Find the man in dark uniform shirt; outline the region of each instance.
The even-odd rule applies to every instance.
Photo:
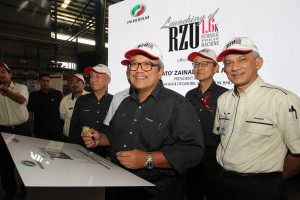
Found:
[[[108,111],[113,96],[107,92],[111,78],[111,74],[107,66],[99,64],[93,67],[89,67],[85,68],[85,73],[90,75],[90,85],[92,89],[91,93],[79,97],[75,105],[71,120],[69,132],[70,142],[78,144],[85,146],[81,137],[82,128],[85,126],[102,132],[106,130],[107,126],[103,124],[103,122]],[[105,156],[105,152],[103,147],[98,147],[93,149],[94,152],[102,156]]]
[[[187,170],[187,189],[186,200],[191,200],[198,199],[204,200],[204,196],[208,200],[214,200],[216,197],[216,177],[217,171],[216,150],[220,140],[219,137],[212,132],[214,123],[215,113],[218,97],[227,90],[227,89],[216,84],[213,79],[214,74],[219,72],[219,66],[216,60],[216,55],[214,51],[210,49],[203,49],[198,52],[189,53],[188,60],[192,62],[195,77],[199,80],[199,86],[187,92],[186,97],[194,107],[200,119],[204,140],[205,147],[204,150],[204,157],[200,164],[193,168]]]
[[[185,174],[186,168],[194,166],[201,161],[203,153],[203,141],[201,127],[197,115],[192,106],[183,96],[171,90],[164,87],[161,80],[164,70],[161,51],[157,45],[150,42],[145,42],[130,50],[125,53],[125,57],[129,60],[122,64],[127,64],[127,75],[133,90],[130,92],[130,96],[124,99],[110,122],[108,130],[103,133],[99,133],[93,130],[91,131],[95,140],[92,140],[88,133],[83,132],[83,139],[88,148],[99,146],[111,145],[111,154],[112,162],[122,167],[144,179],[155,184],[155,187],[144,187],[114,188],[115,192],[115,199],[162,200],[185,200],[185,187],[186,179]]]
[[[33,123],[33,133],[35,137],[44,139],[60,141],[62,140],[63,132],[63,122],[60,116],[59,107],[61,101],[63,97],[63,93],[58,90],[51,88],[52,84],[50,75],[46,73],[42,73],[39,77],[40,90],[32,92],[29,96],[29,102],[27,106],[29,113],[29,121],[32,126]]]

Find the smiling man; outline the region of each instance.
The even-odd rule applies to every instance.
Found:
[[[217,56],[217,61],[223,61],[226,73],[228,78],[234,85],[234,89],[228,91],[219,97],[214,127],[214,133],[220,135],[221,141],[217,151],[217,160],[220,166],[218,176],[218,199],[223,200],[251,200],[255,199],[272,200],[287,200],[287,194],[283,178],[287,178],[299,171],[300,155],[300,121],[298,116],[300,108],[300,100],[298,96],[284,89],[264,82],[258,74],[258,70],[263,66],[263,60],[258,51],[258,49],[251,39],[244,37],[236,37],[228,42],[221,53]],[[283,170],[284,163],[287,167]]]
[[[72,92],[65,96],[64,97],[60,103],[59,112],[60,110],[60,118],[64,120],[63,137],[63,141],[65,142],[69,142],[69,130],[71,119],[76,101],[82,95],[84,95],[90,93],[84,90],[85,86],[85,80],[83,76],[83,75],[76,73],[72,74],[68,77],[69,85],[71,91]]]
[[[90,85],[92,92],[88,94],[80,96],[76,101],[70,124],[69,135],[70,142],[73,143],[80,144],[84,146],[83,142],[81,138],[81,132],[83,127],[86,126],[90,128],[102,132],[108,127],[102,123],[106,115],[113,97],[112,95],[108,93],[108,86],[111,80],[111,75],[110,71],[108,67],[102,64],[99,64],[93,67],[85,67],[85,73],[89,75],[90,81]],[[98,147],[91,150],[104,157],[106,156],[105,149],[102,147]]]
[[[215,192],[216,184],[216,175],[217,169],[216,154],[216,150],[220,140],[219,136],[212,133],[213,128],[218,97],[228,89],[216,84],[213,78],[215,74],[219,72],[219,66],[216,60],[216,53],[211,49],[204,48],[197,52],[189,53],[188,60],[192,62],[195,77],[199,82],[199,86],[187,92],[186,97],[192,104],[200,119],[200,121],[204,138],[205,150],[203,160],[195,167],[187,170],[187,187],[186,200],[192,200],[196,199],[203,200],[203,199],[210,200],[215,200],[216,190]]]
[[[92,131],[95,141],[92,140],[88,133],[83,133],[83,138],[87,147],[89,148],[100,145],[111,145],[111,152],[112,162],[153,183],[156,187],[144,187],[114,188],[113,191],[116,199],[171,200],[185,200],[185,174],[186,168],[194,166],[201,161],[203,153],[203,141],[201,127],[197,115],[192,106],[183,96],[175,92],[164,87],[161,80],[164,70],[163,58],[160,49],[156,44],[149,42],[145,42],[138,45],[124,54],[127,60],[121,63],[127,65],[127,75],[132,88],[130,95],[123,100],[111,121],[109,126],[108,131],[99,134],[97,131]]]

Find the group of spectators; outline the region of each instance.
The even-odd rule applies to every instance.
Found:
[[[263,65],[263,59],[253,41],[246,37],[235,37],[228,42],[221,53],[217,56],[214,50],[206,48],[190,53],[187,58],[192,64],[195,77],[199,82],[198,87],[187,92],[185,97],[163,86],[162,78],[165,64],[159,46],[151,42],[144,42],[125,52],[121,65],[127,67],[126,74],[130,87],[114,95],[108,94],[108,86],[111,80],[110,68],[102,64],[86,68],[85,72],[89,77],[91,92],[85,91],[85,78],[80,74],[73,74],[68,77],[71,93],[63,97],[61,92],[51,87],[51,78],[49,74],[43,74],[39,76],[40,90],[33,92],[29,95],[25,85],[14,83],[11,79],[12,71],[4,62],[0,62],[0,110],[0,131],[45,139],[79,144],[110,160],[116,164],[152,183],[156,187],[135,187],[107,188],[106,199],[111,200],[127,199],[164,200],[192,200],[197,199],[216,200],[284,200],[288,199],[285,183],[285,179],[294,175],[300,171],[300,123],[297,113],[300,109],[300,100],[298,96],[287,90],[264,82],[257,72]],[[17,191],[17,185],[14,176],[14,164],[2,137],[0,137],[1,175],[2,186],[6,192],[6,199],[11,199]],[[216,84],[213,77],[220,69],[218,62],[223,62],[225,72],[229,80],[235,85],[229,90]],[[81,131],[84,126],[90,127],[89,133]]]

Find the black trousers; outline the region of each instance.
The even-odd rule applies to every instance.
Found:
[[[17,191],[17,184],[15,179],[15,175],[14,171],[15,167],[14,163],[8,149],[2,136],[0,136],[0,158],[1,162],[0,167],[1,179],[1,183],[4,190],[8,193],[13,193]],[[12,127],[10,126],[1,126],[0,124],[0,132],[3,132],[15,134],[27,136],[31,136],[31,134],[30,127],[25,123],[22,124],[17,126]]]
[[[185,200],[185,188],[186,178],[185,174],[172,177],[160,174],[158,178],[154,178],[158,181],[154,181],[148,180],[157,186],[153,187],[115,187],[105,188],[106,200],[163,200]]]
[[[269,177],[264,180],[260,176],[259,180],[249,178],[249,179],[240,178],[234,175],[234,177],[226,176],[219,171],[217,179],[217,199],[220,200],[288,200],[287,192],[285,182],[283,179],[282,174],[274,177]]]
[[[216,198],[216,187],[217,167],[218,165],[216,159],[216,150],[215,148],[205,147],[205,154],[200,164],[193,168],[187,169],[187,181],[186,196],[186,200],[204,200],[205,197],[206,199],[207,200],[215,200]]]

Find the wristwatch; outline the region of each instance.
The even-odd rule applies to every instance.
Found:
[[[7,87],[6,89],[2,91],[2,95],[5,96],[7,95],[8,89]]]
[[[149,170],[153,169],[153,160],[152,153],[150,152],[148,152],[147,159],[145,164],[145,168]]]

